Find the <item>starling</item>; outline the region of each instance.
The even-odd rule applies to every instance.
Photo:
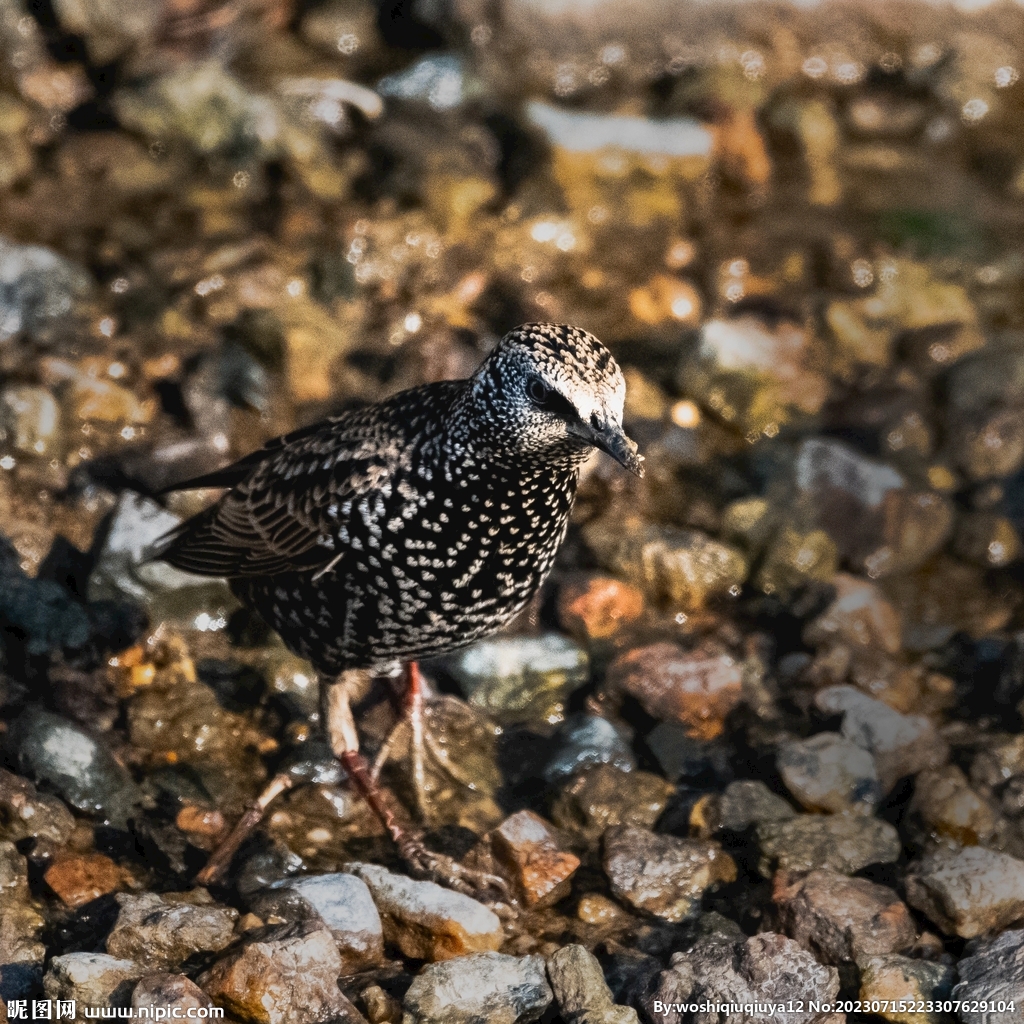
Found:
[[[214,505],[173,530],[160,543],[155,556],[192,573],[226,577],[239,600],[259,612],[292,651],[309,660],[323,678],[344,677],[350,670],[389,671],[397,663],[408,664],[414,714],[420,700],[416,660],[449,652],[497,631],[516,617],[543,585],[565,535],[578,486],[580,465],[597,446],[639,477],[643,460],[621,426],[626,384],[613,356],[593,335],[572,326],[528,323],[508,333],[469,379],[428,384],[288,434],[225,469],[177,486],[230,488]],[[361,760],[344,685],[326,687],[325,717],[332,748],[399,844],[405,858],[427,874],[446,875],[394,821]]]

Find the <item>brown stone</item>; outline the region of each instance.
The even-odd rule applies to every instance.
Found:
[[[742,700],[742,664],[728,653],[700,649],[688,652],[674,644],[659,643],[631,651],[617,658],[608,669],[607,686],[635,698],[650,715],[661,720],[677,722],[685,727],[690,736],[706,740],[722,734],[726,717]]]
[[[612,577],[598,576],[582,582],[570,583],[561,589],[558,600],[559,619],[565,629],[579,641],[605,639],[614,635],[625,625],[640,618],[644,610],[644,595],[638,588]]]
[[[892,890],[861,878],[850,878],[830,870],[819,870],[803,876],[795,876],[781,870],[774,879],[773,899],[777,906],[783,930],[825,963],[838,964],[849,961],[860,962],[868,957],[898,952],[911,946],[916,936],[916,929],[907,908]]]
[[[953,764],[939,768],[920,772],[916,777],[911,809],[918,814],[929,830],[965,845],[975,845],[983,843],[995,834],[999,820],[998,812],[990,803],[972,789],[962,770]]]
[[[125,872],[107,856],[97,853],[63,856],[47,870],[44,876],[45,881],[67,906],[74,908],[81,906],[100,896],[123,887],[126,880]]]
[[[527,907],[550,906],[568,895],[571,877],[580,864],[580,860],[573,854],[560,848],[559,839],[553,827],[541,817],[528,810],[523,810],[509,817],[488,835],[487,840],[497,869],[511,881],[518,896]]]

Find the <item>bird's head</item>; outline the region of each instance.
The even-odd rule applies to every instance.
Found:
[[[565,451],[583,453],[596,446],[637,476],[643,476],[643,458],[623,431],[622,420],[626,385],[621,370],[607,348],[589,332],[567,325],[530,323],[518,327],[507,334],[480,367],[470,382],[474,405],[494,430],[514,440],[515,449],[522,452]]]

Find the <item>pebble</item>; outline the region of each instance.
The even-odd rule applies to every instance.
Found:
[[[116,957],[132,960],[151,970],[162,970],[176,967],[197,952],[219,952],[234,940],[235,925],[239,915],[236,909],[215,904],[205,889],[195,889],[188,892],[158,894],[150,892],[134,895],[121,893],[115,897],[120,909],[116,922],[106,941],[107,952]]]
[[[45,946],[38,940],[45,923],[34,900],[30,897],[27,862],[11,842],[1,841],[0,846],[0,976],[5,992],[16,991],[37,981],[46,952]]]
[[[528,908],[551,906],[565,897],[570,891],[572,877],[581,863],[579,858],[563,848],[564,842],[553,827],[540,816],[529,810],[524,810],[511,815],[484,838],[497,871],[509,880],[518,899]]]
[[[637,1011],[631,1007],[616,1005],[597,958],[582,945],[570,944],[560,948],[547,959],[547,976],[562,1019],[568,1024],[638,1024]]]
[[[736,881],[736,864],[715,842],[656,834],[646,829],[624,825],[608,828],[603,837],[603,866],[614,895],[636,909],[670,922],[677,923],[691,916],[699,907],[703,892],[716,883]]]
[[[778,770],[787,788],[802,806],[809,810],[836,813],[848,811],[870,815],[880,800],[882,793],[874,761],[868,752],[837,733],[821,732],[805,740],[791,741],[780,746],[777,755]]]
[[[557,784],[594,765],[607,764],[624,773],[632,771],[636,766],[636,761],[628,741],[612,722],[598,715],[582,713],[568,717],[557,734],[557,749],[543,770],[545,781],[551,784]]]
[[[930,719],[922,715],[906,715],[850,686],[833,686],[819,691],[815,698],[815,705],[827,714],[843,714],[841,734],[871,754],[884,795],[890,793],[900,779],[941,765],[949,758],[949,747]]]
[[[823,963],[838,965],[850,961],[861,963],[868,957],[900,952],[914,944],[917,932],[909,911],[893,890],[861,878],[849,878],[833,871],[819,870],[798,877],[781,871],[776,875],[773,885],[773,901],[778,909],[780,923],[785,933],[809,950]]]
[[[498,950],[505,938],[500,920],[491,910],[476,900],[428,881],[414,880],[374,864],[352,863],[346,869],[367,883],[382,921],[385,940],[399,947],[404,955],[415,959],[439,961],[478,952]]]
[[[902,626],[899,612],[876,585],[867,580],[844,573],[837,573],[830,582],[835,589],[835,597],[825,610],[807,625],[802,636],[809,646],[840,642],[856,647],[878,648],[889,654],[898,654],[902,641]]]
[[[587,682],[589,675],[589,659],[586,652],[573,641],[557,633],[546,633],[541,635],[500,637],[476,643],[446,660],[445,664],[470,704],[503,723],[542,721],[554,724],[562,721],[565,715],[565,705],[571,693]]]
[[[122,828],[141,802],[141,793],[125,768],[115,759],[105,743],[67,719],[33,706],[25,711],[12,726],[12,738],[20,770],[39,783],[51,788],[76,809]]]
[[[39,793],[30,781],[0,768],[0,839],[16,843],[24,839],[31,838],[61,846],[67,841],[75,824],[74,819],[61,800],[50,795]]]
[[[646,744],[656,759],[662,771],[669,781],[676,783],[683,779],[695,779],[721,781],[731,779],[733,775],[731,760],[732,748],[724,737],[713,740],[705,740],[691,736],[687,728],[674,722],[660,722],[646,736]]]
[[[39,387],[22,386],[7,388],[0,392],[0,445],[33,455],[52,456],[60,436],[60,411],[56,401],[48,391]]]
[[[23,333],[36,340],[46,340],[59,324],[72,310],[75,300],[89,289],[89,281],[85,272],[50,249],[35,245],[20,245],[0,236],[0,342]]]
[[[348,873],[332,873],[287,880],[276,884],[271,891],[279,890],[299,896],[319,917],[331,931],[348,972],[379,962],[383,956],[383,928],[380,916],[369,889],[362,879]]]
[[[414,979],[405,996],[402,1024],[527,1024],[542,1017],[553,1001],[553,994],[548,983],[543,957],[535,955],[518,957],[492,952],[481,952],[425,966]]]
[[[682,724],[691,737],[706,740],[713,739],[724,731],[725,719],[739,704],[743,695],[743,665],[731,655],[711,649],[688,651],[672,643],[659,643],[635,649],[618,657],[607,669],[606,684],[613,692],[625,694],[637,700],[648,714],[657,719]]]
[[[699,941],[690,951],[673,953],[670,967],[661,973],[653,989],[643,998],[643,1007],[648,1019],[669,1024],[683,1024],[690,1020],[690,1015],[675,1008],[670,1004],[701,1002],[729,1002],[741,1006],[727,1017],[732,1024],[767,1024],[777,1017],[754,1008],[744,1009],[744,1004],[769,1003],[787,1005],[786,1024],[839,1024],[843,1016],[820,1013],[810,1008],[810,1002],[830,1003],[839,993],[839,975],[835,967],[821,965],[792,939],[773,932],[766,932],[748,938],[714,935]]]
[[[906,881],[907,900],[911,905],[924,913],[946,933],[971,938],[1003,928],[1024,916],[1024,862],[1001,852],[978,846],[955,849],[937,849],[909,866]]]
[[[852,875],[871,864],[896,862],[902,850],[902,842],[896,829],[887,822],[860,814],[844,814],[826,815],[801,814],[788,820],[759,822],[755,829],[761,853],[759,870],[766,877],[771,877],[776,867],[796,872],[826,868],[845,875]]]
[[[309,923],[295,926],[285,925],[258,931],[255,937],[217,962],[196,980],[199,985],[214,1002],[242,1020],[259,1024],[319,1024],[343,1015],[348,1005],[336,982],[342,971],[342,962],[330,931],[322,925]]]
[[[836,544],[823,529],[800,531],[786,525],[775,534],[769,543],[754,582],[757,587],[766,594],[775,594],[787,599],[798,589],[814,582],[827,582],[835,576],[838,565],[838,556]]]
[[[785,821],[796,817],[797,812],[785,799],[773,792],[761,780],[736,780],[727,786],[721,796],[718,814],[721,828],[732,832],[742,832],[752,825],[764,823]]]
[[[912,1005],[903,1010],[886,1004],[898,1003],[939,1002],[950,999],[957,972],[948,965],[894,954],[868,956],[861,964],[861,976],[859,998],[864,1001],[883,1004],[878,1016],[895,1024],[942,1024],[950,1018],[940,1010],[919,1009]]]
[[[145,968],[131,961],[102,953],[74,952],[52,958],[43,981],[44,994],[51,1000],[75,1000],[78,1019],[83,1020],[86,1007],[129,1007],[134,984],[146,973]]]
[[[124,887],[129,876],[109,857],[99,853],[62,855],[45,871],[44,880],[67,907],[77,908],[103,895]]]
[[[997,807],[972,789],[962,770],[955,765],[947,765],[938,769],[922,771],[914,780],[914,793],[910,808],[934,835],[945,837],[958,844],[969,846],[983,844],[994,836],[1000,823]]]
[[[654,774],[641,771],[623,772],[609,765],[599,765],[579,773],[562,788],[552,808],[552,819],[559,827],[575,833],[588,843],[596,841],[610,826],[623,824],[644,827],[652,827],[664,810],[674,789],[671,783]]]
[[[1015,1003],[1015,1008],[986,1010],[969,1006],[960,1010],[961,1024],[1018,1024],[1024,999],[1024,930],[1008,930],[990,939],[979,939],[966,945],[965,956],[957,963],[958,984],[953,988],[952,999],[970,1003],[976,1000]]]
[[[643,615],[645,605],[643,592],[636,587],[613,577],[595,576],[580,582],[568,583],[560,589],[558,596],[558,618],[564,629],[582,643],[605,640],[614,636]]]
[[[146,1008],[152,1013],[152,1009],[158,1007],[165,1008],[169,1011],[168,1018],[178,1009],[178,1017],[190,1016],[194,1018],[200,1017],[198,1011],[212,1008],[211,1001],[197,984],[184,975],[161,972],[157,972],[143,976],[132,991],[131,1006],[137,1011]]]

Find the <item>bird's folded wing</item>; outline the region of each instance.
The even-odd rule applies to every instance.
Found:
[[[181,525],[164,537],[153,554],[179,568],[201,574],[233,577],[274,575],[287,572],[322,571],[345,554],[349,523],[374,505],[396,472],[404,445],[401,430],[393,423],[356,415],[340,417],[266,452],[264,458],[243,460],[251,469],[243,480],[209,509]],[[231,479],[233,467],[226,467],[224,479]]]

